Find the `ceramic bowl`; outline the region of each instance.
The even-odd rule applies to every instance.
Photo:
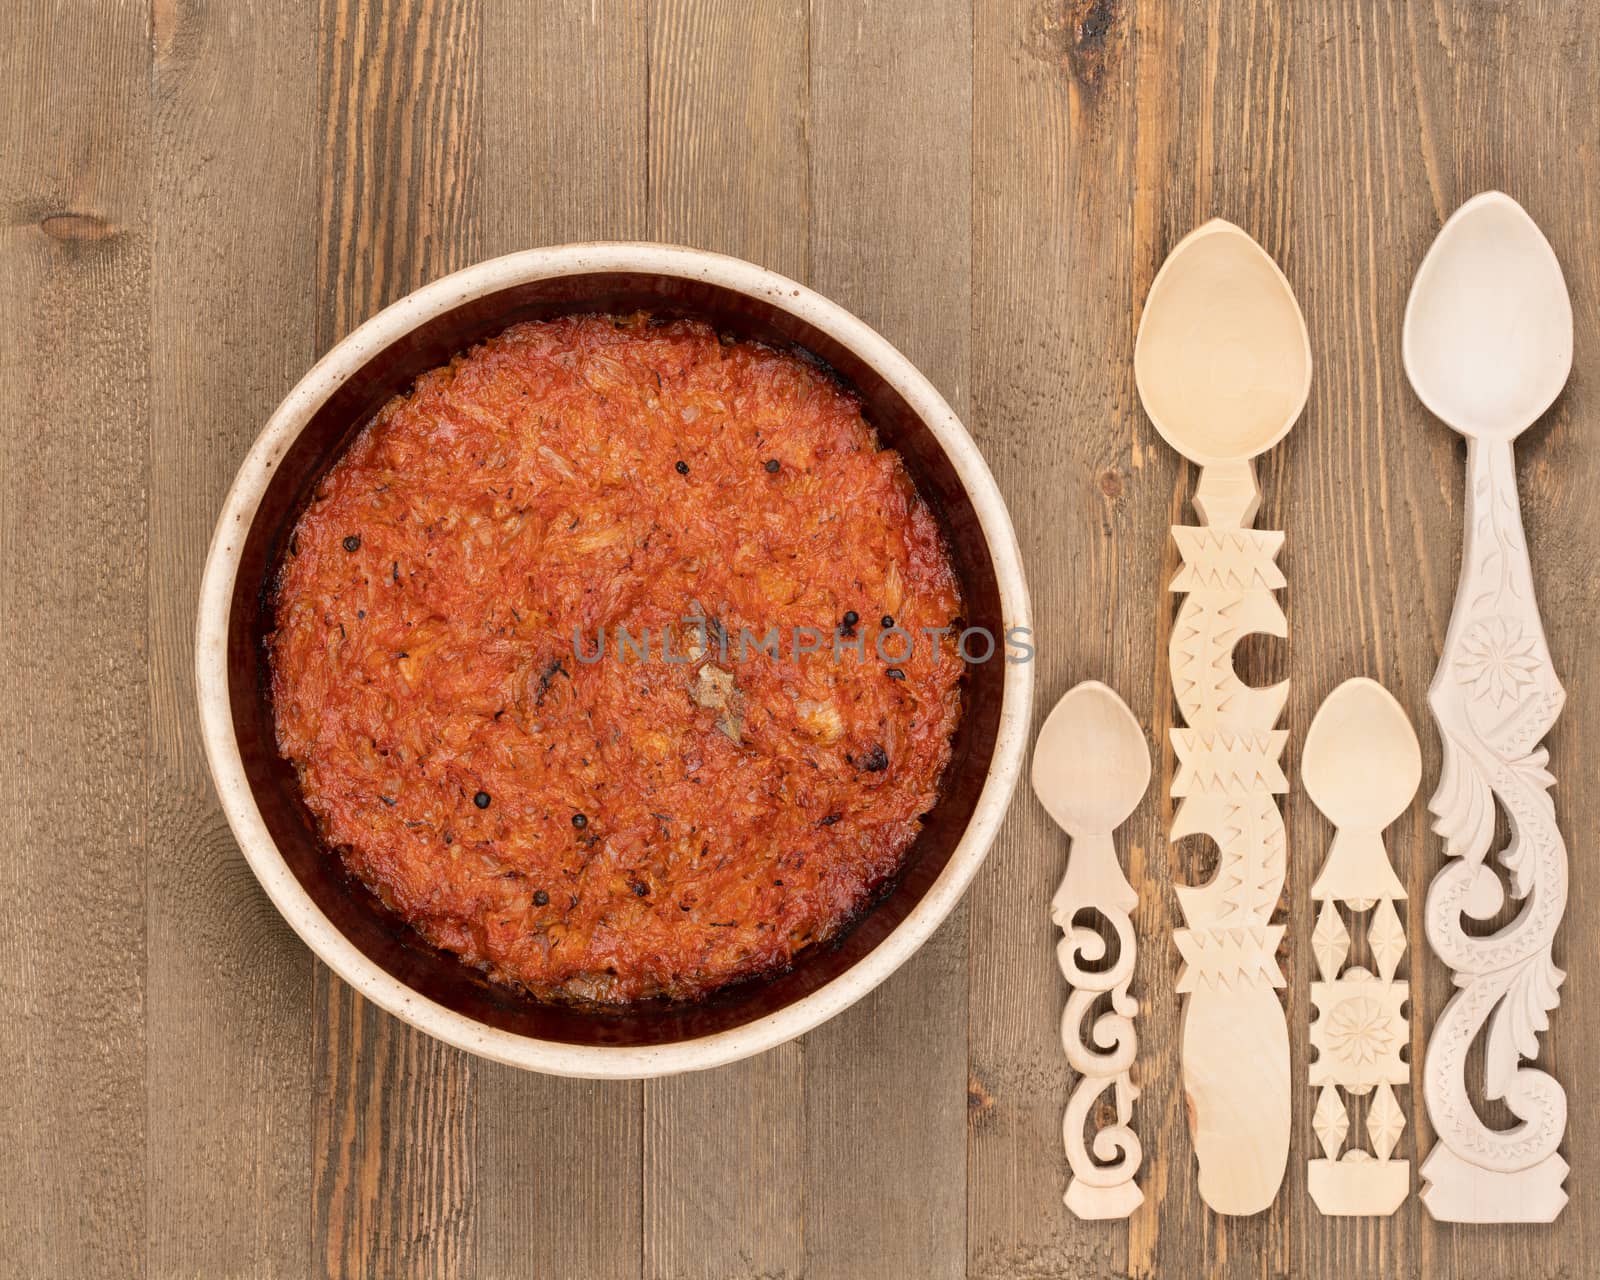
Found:
[[[634,244],[581,244],[531,250],[479,264],[428,285],[387,308],[338,343],[289,393],[253,444],[226,498],[208,555],[199,602],[195,669],[203,735],[220,802],[247,861],[276,907],[316,955],[360,993],[402,1020],[453,1045],[504,1063],[558,1075],[636,1078],[718,1066],[784,1043],[827,1020],[876,987],[920,946],[950,912],[986,855],[1009,801],[1023,758],[1033,680],[1030,663],[995,660],[970,667],[966,706],[942,792],[892,889],[837,943],[803,955],[791,971],[775,978],[748,981],[694,1006],[653,1004],[609,1014],[546,1006],[491,984],[457,959],[433,949],[382,907],[318,841],[291,768],[276,755],[263,640],[270,627],[266,587],[290,528],[318,479],[373,411],[424,371],[515,322],[573,312],[650,312],[703,318],[723,332],[812,353],[856,390],[882,442],[898,450],[920,491],[944,522],[972,624],[996,634],[1031,624],[1025,581],[1010,517],[986,464],[952,409],[910,362],[861,320],[798,283],[748,262],[680,247]]]

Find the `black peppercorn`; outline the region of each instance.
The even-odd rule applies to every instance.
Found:
[[[842,621],[845,628],[854,628],[859,621],[859,615],[857,611],[849,610],[844,613]]]
[[[881,626],[885,629],[892,629],[895,625],[895,620],[892,615],[886,614],[881,617],[880,622]]]
[[[689,467],[685,460],[679,460],[675,465],[676,472],[681,475],[687,475],[689,472]]]
[[[635,896],[642,897],[647,896],[649,891],[648,886],[644,883],[640,881],[633,881],[631,884],[631,889]]]
[[[588,823],[587,817],[582,813],[574,813],[571,819],[572,825],[576,828],[580,830],[584,829]]]
[[[887,669],[885,673],[889,678],[897,680],[905,680],[905,673],[901,669],[892,667]]]
[[[781,464],[778,459],[768,459],[765,464],[765,468],[768,473],[776,473],[780,470]]]
[[[345,537],[342,544],[345,550],[352,553],[358,550],[361,544],[360,536],[352,534]]]
[[[542,907],[548,904],[549,900],[549,896],[547,892],[541,889],[536,891],[533,896],[533,901],[536,906]]]
[[[474,797],[474,803],[480,809],[487,809],[491,803],[491,795],[485,791],[479,790]]]

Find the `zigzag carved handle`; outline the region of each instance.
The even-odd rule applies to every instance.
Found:
[[[1233,647],[1248,633],[1286,636],[1286,621],[1273,593],[1286,584],[1275,562],[1284,535],[1244,527],[1255,510],[1253,473],[1247,463],[1230,467],[1223,487],[1206,471],[1195,504],[1211,524],[1172,530],[1184,563],[1170,590],[1185,593],[1168,646],[1175,696],[1186,725],[1171,732],[1178,763],[1171,794],[1182,798],[1173,820],[1171,839],[1206,834],[1218,845],[1219,863],[1211,883],[1177,888],[1187,927],[1174,933],[1183,962],[1177,987],[1186,1000],[1181,1065],[1203,1199],[1219,1213],[1250,1214],[1266,1208],[1275,1196],[1286,1166],[1290,1124],[1289,1047],[1285,1015],[1274,989],[1284,984],[1275,956],[1283,928],[1269,923],[1282,891],[1285,868],[1284,826],[1275,796],[1288,788],[1279,763],[1287,734],[1274,728],[1287,696],[1287,683],[1260,690],[1243,685],[1233,669]]]

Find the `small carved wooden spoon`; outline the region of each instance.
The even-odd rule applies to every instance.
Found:
[[[1134,1180],[1143,1152],[1130,1126],[1132,1103],[1138,1092],[1130,1077],[1137,1046],[1132,1021],[1138,1007],[1127,991],[1135,962],[1135,939],[1130,917],[1138,898],[1119,866],[1111,834],[1136,807],[1149,783],[1151,758],[1140,726],[1122,700],[1103,683],[1080,683],[1063,696],[1040,729],[1032,766],[1032,787],[1049,815],[1072,838],[1067,871],[1051,903],[1052,919],[1065,935],[1058,945],[1058,961],[1072,989],[1062,1019],[1062,1040],[1070,1065],[1081,1074],[1065,1112],[1063,1134],[1072,1176],[1064,1201],[1080,1218],[1126,1218],[1144,1199]],[[1115,1089],[1116,1123],[1095,1133],[1092,1160],[1085,1144],[1085,1125],[1094,1102],[1108,1088]],[[1118,954],[1106,965],[1107,938],[1091,925],[1074,921],[1079,912],[1097,909],[1117,936]],[[1108,992],[1112,1006],[1085,1028],[1084,1020]]]
[[[1327,857],[1312,887],[1311,899],[1320,906],[1311,944],[1321,978],[1311,983],[1310,1042],[1317,1055],[1307,1074],[1318,1099],[1312,1122],[1322,1153],[1307,1163],[1307,1184],[1312,1200],[1325,1215],[1392,1215],[1410,1192],[1410,1162],[1393,1156],[1406,1124],[1406,1109],[1393,1090],[1410,1084],[1411,1072],[1401,1053],[1411,1038],[1405,1008],[1411,994],[1408,980],[1396,976],[1406,948],[1406,931],[1394,906],[1408,895],[1387,857],[1381,833],[1411,805],[1421,778],[1421,752],[1415,732],[1402,706],[1379,683],[1363,677],[1346,680],[1326,698],[1311,722],[1302,752],[1302,777],[1308,796],[1337,829]],[[1365,1129],[1371,1150],[1359,1140],[1351,1144],[1350,1112],[1345,1099],[1367,1096]],[[1343,901],[1353,910],[1352,927],[1365,933],[1367,958],[1351,965],[1351,935],[1336,903]]]

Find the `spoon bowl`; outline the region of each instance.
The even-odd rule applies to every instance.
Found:
[[[1312,721],[1302,748],[1301,771],[1306,791],[1321,812],[1338,828],[1375,832],[1387,827],[1406,810],[1420,783],[1422,770],[1419,741],[1403,708],[1385,688],[1369,678],[1354,678],[1343,683],[1325,700]]]
[[[1142,730],[1129,709],[1109,687],[1095,680],[1076,685],[1060,699],[1040,730],[1035,747],[1031,777],[1038,799],[1059,827],[1074,837],[1108,834],[1122,824],[1138,804],[1148,785],[1151,769],[1150,755]]]
[[[1201,465],[1250,459],[1280,441],[1303,411],[1309,392],[1312,366],[1308,334],[1300,308],[1285,277],[1267,253],[1241,228],[1216,218],[1194,231],[1175,247],[1153,281],[1138,331],[1134,358],[1137,387],[1146,412],[1164,439],[1184,456]]]
[[[1406,372],[1419,398],[1433,414],[1465,436],[1511,441],[1547,410],[1567,381],[1572,363],[1573,315],[1562,271],[1551,245],[1524,209],[1506,194],[1491,190],[1466,201],[1443,226],[1415,276],[1404,319],[1403,355]]]

